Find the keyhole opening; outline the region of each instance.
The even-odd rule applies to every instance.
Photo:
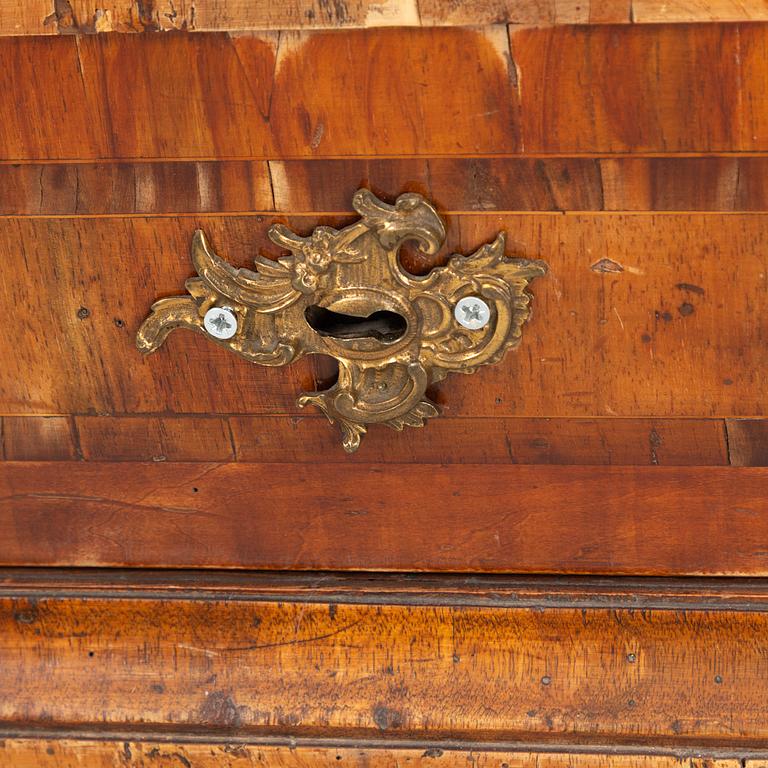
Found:
[[[308,323],[319,335],[341,339],[361,339],[370,338],[385,342],[392,342],[402,338],[407,328],[407,323],[403,315],[387,310],[381,310],[374,312],[367,317],[363,317],[338,313],[317,305],[311,305],[305,311],[305,317]]]

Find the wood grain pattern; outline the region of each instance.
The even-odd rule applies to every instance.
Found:
[[[29,0],[23,3],[17,3],[12,0],[0,0],[0,35],[23,35],[50,34],[55,30],[52,24],[46,24],[47,19],[51,16],[56,20],[55,5],[45,0]]]
[[[274,72],[276,40],[270,37],[237,38],[214,34],[188,36],[139,36],[127,35],[7,38],[0,41],[0,83],[12,107],[5,109],[0,131],[0,156],[4,159],[95,159],[107,157],[192,157],[265,156],[272,148],[271,132],[266,121]],[[125,72],[132,72],[130,98],[126,98]],[[30,115],[45,115],[45,120],[30,120]]]
[[[439,418],[426,429],[396,433],[390,430],[370,430],[364,449],[350,457],[337,452],[337,436],[322,418],[233,416],[229,419],[238,460],[265,462],[313,462],[321,455],[324,461],[445,464],[452,463],[635,465],[724,465],[729,463],[723,424],[718,421],[672,419],[657,421],[643,419],[557,420],[516,418],[466,419]],[[105,444],[103,452],[109,459],[109,450]]]
[[[729,157],[517,158],[472,158],[374,159],[269,161],[277,211],[348,211],[353,192],[362,185],[385,197],[393,190],[419,192],[435,202],[445,212],[498,211],[759,211],[768,209],[768,159],[761,157]]]
[[[338,436],[323,417],[308,414],[301,416],[157,417],[153,416],[82,416],[74,418],[75,434],[70,431],[70,419],[54,417],[7,417],[1,421],[6,460],[74,459],[80,456],[89,461],[176,461],[315,462],[320,455],[326,462],[554,464],[625,465],[725,465],[729,463],[724,424],[721,420],[686,420],[611,419],[585,420],[443,418],[432,423],[429,430],[409,430],[402,433],[381,429],[372,430],[366,441],[366,451],[350,456],[338,451]]]
[[[208,380],[199,377],[199,360],[211,352],[205,339],[186,339],[193,345],[163,371],[149,364],[135,348],[135,331],[155,298],[179,292],[190,273],[189,244],[195,225],[191,220],[169,218],[144,220],[83,219],[6,221],[5,237],[26,264],[15,264],[16,279],[2,283],[3,304],[39,307],[28,317],[26,341],[5,339],[14,348],[0,377],[6,413],[35,412],[48,414],[63,413],[161,412],[178,410],[165,398],[209,401],[203,407],[188,409],[199,413],[250,411],[257,402],[256,411],[293,410],[297,391],[314,388],[313,364],[308,360],[271,373],[242,363],[223,349],[218,350],[215,376]],[[238,252],[255,254],[256,242],[262,245],[266,226],[259,218],[244,219],[232,247]],[[47,300],[42,300],[41,287],[47,284],[52,292]],[[26,403],[18,410],[10,402]],[[213,233],[210,223],[205,223],[206,232]],[[162,361],[165,349],[154,360]]]
[[[376,193],[387,195],[393,189],[422,193],[442,211],[537,210],[603,210],[604,206],[600,163],[598,159],[573,158],[555,159],[500,158],[429,158],[425,159],[374,159],[269,161],[276,209],[287,211],[348,211],[352,193],[361,186],[366,186]],[[632,182],[627,179],[617,183],[623,191]]]
[[[763,93],[764,29],[761,25],[671,26],[642,26],[570,27],[511,31],[510,39],[512,54],[520,75],[518,82],[522,141],[527,152],[603,152],[678,152],[755,150],[766,140],[764,107],[768,103],[762,94],[755,100],[746,93]],[[535,87],[545,81],[549,88]]]
[[[5,257],[0,306],[12,324],[0,348],[0,767],[241,766],[312,768],[328,765],[511,768],[764,768],[768,763],[768,501],[768,433],[763,371],[768,367],[765,221],[768,208],[768,25],[655,23],[768,19],[756,2],[625,0],[309,0],[39,1],[16,5],[0,0],[0,252]],[[351,192],[363,184],[389,198],[407,189],[426,194],[444,211],[449,233],[445,251],[432,259],[406,247],[402,264],[417,275],[508,230],[511,253],[546,259],[552,269],[535,287],[535,314],[518,352],[479,375],[450,378],[429,391],[445,415],[424,430],[374,430],[358,456],[344,455],[336,432],[316,413],[298,415],[295,396],[334,381],[333,361],[317,357],[278,371],[250,366],[196,334],[175,334],[158,354],[142,360],[133,339],[153,300],[183,292],[191,233],[201,226],[221,254],[239,267],[261,252],[277,256],[265,233],[278,220],[301,232],[348,223]]]
[[[424,24],[472,25],[480,24],[503,23],[526,25],[610,23],[628,23],[631,19],[631,0],[590,0],[575,2],[571,0],[470,0],[459,3],[452,3],[441,0],[419,0],[420,16]]]
[[[754,331],[760,336],[759,323],[749,318],[755,307],[753,299],[737,295],[744,280],[763,281],[767,275],[758,239],[738,255],[715,235],[715,229],[730,230],[739,220],[739,216],[594,217],[600,235],[593,240],[583,217],[549,217],[548,222],[560,231],[558,241],[538,239],[543,231],[534,217],[466,217],[458,218],[463,242],[483,242],[494,230],[508,228],[511,241],[526,244],[524,251],[546,258],[552,267],[548,277],[534,288],[536,316],[529,328],[527,354],[510,355],[504,365],[491,368],[483,383],[502,399],[501,412],[511,404],[517,414],[518,396],[537,400],[538,415],[558,413],[559,406],[595,398],[597,413],[607,416],[628,415],[626,396],[632,400],[631,415],[717,415],[703,406],[704,398],[729,401],[733,389],[741,390],[741,408],[751,409],[745,385],[754,386],[763,367],[762,354],[745,338]],[[502,388],[512,369],[517,382],[531,381],[538,375],[539,399],[519,388],[516,394]],[[450,388],[450,406],[460,413],[463,403],[478,397],[477,390]],[[568,297],[580,282],[585,290],[576,302]],[[576,347],[589,350],[589,360],[576,360]],[[551,385],[557,376],[568,386],[556,392]],[[685,391],[697,393],[698,404],[686,403]],[[547,332],[557,333],[557,342],[547,349]],[[575,327],[585,334],[578,340],[569,334]],[[598,281],[582,283],[586,262],[588,277]],[[739,271],[729,272],[727,264],[739,264]],[[718,338],[717,356],[709,344]],[[761,407],[749,416],[763,415]],[[702,225],[695,234],[689,226]],[[535,318],[547,318],[540,326]],[[753,225],[760,216],[748,218]],[[695,316],[695,323],[684,323]]]
[[[316,0],[260,0],[249,2],[238,0],[180,0],[169,7],[154,1],[120,3],[89,0],[70,0],[66,3],[53,4],[48,0],[28,0],[20,5],[4,0],[0,4],[0,35],[89,34],[108,32],[219,31],[275,30],[301,28],[332,28],[431,25],[471,25],[497,23],[546,24],[551,23],[626,23],[630,21],[630,0],[588,0],[578,3],[568,0],[476,0],[471,3],[454,4],[432,0],[385,0],[375,3],[368,0],[344,0],[335,4]],[[721,10],[690,3],[676,12],[666,11],[671,21],[722,20],[740,20],[735,8],[725,9],[729,3],[720,1]],[[652,18],[666,12],[646,2],[641,14]],[[760,17],[759,12],[742,3],[742,21]]]
[[[651,152],[763,152],[768,150],[768,113],[763,66],[768,26],[737,25],[608,25],[513,29],[508,41],[506,27],[377,29],[231,36],[218,33],[195,35],[108,35],[8,38],[0,40],[0,85],[7,97],[0,130],[0,158],[7,160],[76,159],[285,159],[289,157],[392,156],[432,155]],[[131,99],[125,98],[125,72],[132,72]],[[45,114],[46,120],[29,121],[29,116]]]
[[[0,215],[94,215],[226,212],[351,213],[352,194],[363,185],[384,198],[405,191],[418,192],[434,202],[441,212],[540,211],[768,211],[768,157],[713,157],[526,158],[512,157],[480,158],[440,158],[255,161],[51,163],[0,164]]]
[[[628,215],[624,216],[470,215],[447,217],[448,243],[442,256],[430,260],[413,251],[403,258],[407,268],[423,272],[454,249],[467,253],[505,229],[509,235],[509,252],[545,259],[551,266],[548,276],[534,284],[534,313],[519,350],[474,376],[452,376],[431,391],[447,416],[756,418],[767,415],[762,372],[768,368],[768,347],[762,318],[767,315],[764,215]],[[0,243],[10,278],[0,285],[0,305],[35,308],[18,334],[0,336],[0,413],[11,415],[222,413],[258,414],[297,413],[295,395],[328,377],[321,364],[307,360],[277,370],[248,364],[197,334],[178,332],[154,355],[143,359],[135,349],[134,333],[156,298],[180,293],[191,270],[188,251],[193,230],[201,225],[222,257],[246,267],[257,252],[278,253],[265,239],[271,221],[286,220],[296,231],[307,232],[320,223],[346,224],[348,217],[250,217],[89,218],[0,220]]]
[[[177,418],[155,417],[76,417],[75,421],[82,455],[85,460],[154,461],[229,461],[235,459],[235,447],[232,441],[228,419],[213,417],[187,417]]]
[[[728,446],[732,464],[736,466],[768,466],[768,423],[761,420],[727,420],[727,427]]]
[[[719,157],[715,158],[657,158],[651,159],[629,158],[600,160],[604,210],[761,210],[767,201],[763,195],[768,168],[762,158]]]
[[[0,563],[4,565],[223,567],[350,570],[428,570],[451,571],[677,575],[765,575],[768,571],[766,496],[767,471],[761,468],[705,467],[570,467],[479,465],[326,464],[319,461],[312,464],[251,464],[60,462],[6,462],[0,466]]]
[[[440,204],[455,200],[448,208],[461,211],[489,211],[499,207],[517,210],[604,210],[605,204],[600,160],[583,158],[549,159],[494,159],[458,160],[445,158],[428,160],[429,176],[435,200]]]
[[[185,212],[269,211],[274,208],[268,168],[266,163],[257,161],[222,161],[218,162],[92,163],[0,164],[0,213],[38,215],[117,214]]]
[[[485,23],[505,23],[525,25],[584,24],[617,24],[767,21],[768,10],[761,0],[676,0],[672,3],[661,0],[588,0],[576,2],[572,0],[473,0],[469,2],[451,3],[440,0],[418,0],[422,23],[471,25]]]
[[[5,460],[45,461],[56,460],[72,460],[81,458],[73,428],[72,418],[66,417],[16,417],[8,416],[0,418],[0,456]]]
[[[237,0],[179,0],[169,7],[155,1],[122,3],[75,0],[57,4],[46,0],[28,0],[20,4],[5,0],[0,5],[0,35],[89,34],[109,32],[235,31],[305,28],[332,28],[435,25],[469,25],[504,23],[531,25],[563,24],[732,22],[767,20],[768,16],[764,3],[757,0],[677,0],[673,3],[656,0],[474,0],[470,2],[453,3],[442,0],[385,0],[375,3],[368,0],[348,0],[331,4],[314,0],[260,0],[248,3]]]
[[[446,29],[355,31],[341,48],[337,34],[308,35],[286,32],[279,37],[231,37],[219,34],[184,36],[91,36],[84,38],[10,38],[0,43],[0,84],[8,94],[9,113],[0,129],[0,157],[9,159],[130,157],[134,158],[267,157],[295,153],[300,155],[385,152],[399,154],[516,149],[515,130],[507,67],[505,29],[501,27],[479,31]],[[471,57],[471,76],[478,87],[460,93],[451,85],[470,74],[467,58],[450,55],[460,47]],[[47,118],[30,129],[27,115],[43,113],[41,95],[50,89],[57,95],[47,107]],[[126,70],[135,73],[131,99],[124,99],[123,80]],[[343,101],[327,91],[338,78],[347,82]],[[402,72],[397,99],[391,99],[394,72]]]
[[[77,416],[7,416],[0,419],[1,454],[6,461],[188,461],[313,462],[321,455],[325,462],[455,464],[553,464],[699,466],[726,465],[730,462],[743,466],[759,465],[759,448],[751,445],[753,458],[744,458],[746,449],[732,427],[726,445],[724,421],[713,419],[505,419],[443,418],[430,425],[430,431],[409,430],[401,434],[378,428],[368,435],[365,452],[349,456],[338,451],[338,438],[322,416],[297,416]],[[762,421],[744,421],[757,436],[765,429]]]
[[[184,743],[179,741],[90,741],[83,739],[15,739],[0,740],[0,768],[124,768],[127,760],[143,768],[164,768],[174,764],[199,768],[324,768],[338,761],[345,765],[390,768],[394,765],[410,768],[434,768],[436,763],[444,768],[464,768],[468,763],[479,768],[680,768],[682,761],[676,755],[596,753],[542,752],[449,748],[426,742],[417,749],[371,746],[366,748],[293,746],[283,747],[233,739],[229,742]],[[720,758],[698,757],[685,760],[685,768],[764,768],[765,762]]]
[[[5,460],[28,461],[83,459],[89,461],[174,461],[313,462],[321,455],[326,462],[349,463],[457,463],[711,466],[730,463],[723,420],[656,419],[611,419],[445,418],[435,421],[428,430],[409,430],[401,433],[380,429],[370,431],[364,452],[349,456],[338,451],[338,437],[322,416],[307,414],[300,416],[154,416],[0,417],[0,454]],[[729,436],[738,463],[746,466],[743,452],[732,429]],[[744,422],[758,426],[763,422]]]
[[[270,116],[276,145],[284,156],[355,155],[514,152],[521,148],[515,89],[510,85],[514,75],[509,58],[506,28],[496,26],[477,30],[437,29],[396,29],[355,31],[342,43],[335,33],[285,33],[281,37]]]
[[[633,20],[638,23],[663,23],[687,21],[716,22],[741,21],[768,21],[768,7],[762,2],[750,0],[677,0],[671,3],[660,0],[632,0],[632,12]]]
[[[555,744],[648,745],[758,748],[765,745],[768,710],[759,680],[766,674],[765,641],[768,625],[765,604],[751,612],[685,609],[646,611],[611,608],[558,608],[428,605],[374,605],[305,599],[291,603],[267,600],[58,598],[43,596],[0,599],[0,668],[15,670],[0,677],[0,720],[5,730],[65,725],[72,730],[123,733],[186,729],[215,735],[408,740],[469,740],[482,745],[527,738]]]
[[[238,0],[181,0],[170,4],[149,0],[121,3],[98,0],[69,0],[65,3],[54,3],[35,0],[16,5],[4,0],[0,5],[0,35],[89,34],[109,32],[139,32],[238,31],[306,27],[329,28],[419,24],[416,0],[384,0],[375,3],[368,0],[356,0],[328,3],[317,0],[260,0],[245,2]]]

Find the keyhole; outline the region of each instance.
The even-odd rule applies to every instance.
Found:
[[[305,317],[308,323],[319,335],[342,339],[357,339],[370,338],[385,342],[392,342],[402,337],[406,331],[407,325],[405,318],[400,314],[387,310],[381,310],[374,312],[367,317],[363,317],[338,313],[317,305],[311,305],[305,311]]]

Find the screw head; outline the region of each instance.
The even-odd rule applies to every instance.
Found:
[[[206,331],[214,338],[224,340],[231,338],[237,331],[237,319],[233,311],[225,307],[213,307],[206,312],[203,323]]]
[[[455,307],[454,314],[455,318],[460,325],[471,330],[477,330],[484,327],[490,322],[491,312],[489,305],[483,299],[473,296],[468,296],[459,300]]]

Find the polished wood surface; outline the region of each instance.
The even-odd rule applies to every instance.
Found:
[[[353,192],[362,185],[387,198],[392,189],[417,192],[436,202],[441,212],[588,211],[746,211],[765,212],[768,208],[768,157],[745,156],[665,157],[449,158],[208,161],[0,163],[0,215],[67,216],[180,213],[296,212],[353,214],[350,203]]]
[[[0,525],[6,534],[0,541],[0,564],[210,567],[370,570],[469,571],[576,573],[765,575],[768,571],[768,555],[763,543],[766,535],[765,496],[768,469],[741,467],[663,467],[515,466],[492,464],[344,464],[315,462],[311,464],[264,464],[156,462],[6,462],[0,473]]]
[[[88,163],[0,164],[0,214],[47,215],[118,214],[273,210],[273,199],[268,166],[262,161],[167,162],[112,162]]]
[[[535,211],[761,211],[768,209],[767,171],[768,159],[761,156],[657,157],[539,157],[390,159],[304,160],[268,161],[276,211],[347,211],[351,192],[363,183],[384,195],[392,186],[424,194],[446,212]]]
[[[763,465],[766,460],[760,453],[762,420],[618,419],[444,418],[433,423],[430,430],[409,430],[401,434],[387,429],[372,430],[366,438],[366,451],[350,456],[338,450],[338,437],[321,415],[307,413],[300,416],[154,416],[0,417],[0,456],[7,461],[85,460],[90,461],[217,461],[314,463],[320,455],[326,463],[462,463],[624,465]]]
[[[732,463],[724,420],[650,419],[611,419],[445,418],[430,424],[431,430],[409,430],[401,434],[388,429],[373,429],[366,438],[366,450],[350,456],[339,450],[338,437],[322,416],[308,413],[296,417],[235,415],[226,417],[83,416],[68,420],[61,417],[7,417],[0,422],[5,434],[5,458],[13,461],[80,458],[92,461],[162,461],[229,460],[249,462],[289,462],[314,463],[320,455],[324,461],[338,463],[456,463],[634,465],[724,465]],[[745,467],[755,462],[740,453],[736,459]]]
[[[764,2],[725,0],[419,0],[94,2],[90,0],[0,1],[0,251],[2,255],[0,358],[0,766],[16,768],[414,766],[501,768],[761,768],[768,764],[766,696],[768,450],[765,229],[768,212],[768,13]],[[451,376],[431,390],[444,415],[423,430],[372,429],[358,455],[346,456],[322,415],[295,408],[296,392],[332,385],[336,367],[320,356],[277,371],[251,366],[194,334],[175,334],[158,354],[142,359],[134,345],[136,329],[156,297],[178,294],[190,273],[189,238],[201,226],[221,254],[239,267],[280,252],[265,239],[269,225],[282,221],[300,232],[349,223],[351,194],[364,185],[387,201],[409,190],[434,200],[448,227],[447,247],[433,259],[406,247],[402,264],[419,275],[507,229],[510,253],[549,261],[550,275],[534,284],[534,316],[518,352],[475,376]]]
[[[763,52],[768,28],[760,23],[723,25],[577,26],[519,29],[496,25],[477,28],[411,28],[244,35],[116,35],[4,38],[0,47],[0,84],[7,97],[0,132],[0,158],[14,161],[124,159],[285,159],[289,157],[540,154],[766,152],[768,143]],[[130,100],[124,88],[125,72],[132,72]],[[30,131],[29,115],[46,114]],[[525,86],[547,81],[547,89]]]
[[[416,749],[384,747],[376,745],[361,747],[272,746],[246,740],[231,740],[227,742],[187,743],[172,740],[156,741],[101,741],[81,739],[51,740],[3,739],[0,743],[0,767],[5,768],[79,768],[84,765],[94,768],[123,768],[127,761],[143,768],[159,768],[171,765],[200,768],[322,768],[336,763],[369,766],[373,768],[390,768],[394,765],[409,768],[434,768],[435,764],[449,768],[463,768],[468,764],[481,768],[679,768],[683,760],[674,754],[660,755],[529,751],[465,749],[429,745]],[[685,759],[686,768],[764,768],[765,761],[733,758],[693,758]]]
[[[762,241],[766,218],[761,215],[482,215],[448,216],[449,248],[467,252],[506,229],[513,253],[547,260],[551,273],[531,287],[536,300],[521,350],[474,376],[451,376],[435,387],[433,395],[448,416],[755,418],[765,416],[764,371],[768,366],[767,326],[759,319],[768,313]],[[5,254],[10,277],[0,285],[0,301],[9,306],[34,307],[19,333],[0,336],[0,407],[5,415],[184,413],[298,414],[295,396],[331,375],[313,357],[279,370],[249,365],[196,333],[177,333],[154,355],[144,358],[135,350],[135,332],[154,299],[178,293],[192,270],[187,253],[194,228],[202,226],[218,251],[236,265],[248,266],[257,252],[280,253],[265,237],[272,217],[175,217],[151,218],[0,219],[0,246]],[[423,272],[446,257],[447,252],[434,259],[413,252],[404,259],[412,270]],[[318,217],[283,217],[300,233],[318,224]],[[324,218],[319,221],[338,224],[349,219]],[[724,268],[725,263],[739,264],[738,270]]]
[[[219,740],[267,737],[334,740],[348,748],[365,739],[369,748],[416,748],[422,753],[462,739],[478,748],[512,750],[510,743],[525,737],[559,752],[565,742],[598,752],[613,747],[640,752],[654,742],[673,752],[695,744],[735,756],[765,749],[768,714],[760,680],[765,676],[766,594],[755,594],[749,612],[718,603],[718,587],[687,585],[698,593],[698,605],[681,596],[679,586],[657,582],[643,609],[631,593],[606,605],[585,606],[562,601],[554,608],[545,583],[528,582],[528,605],[515,605],[515,588],[498,604],[481,604],[469,594],[463,603],[438,593],[390,590],[385,603],[340,582],[334,596],[315,593],[311,576],[296,584],[291,599],[249,594],[230,583],[228,596],[205,592],[206,577],[198,575],[185,593],[157,585],[154,594],[131,594],[117,579],[131,583],[131,574],[103,575],[102,594],[78,595],[76,583],[57,585],[55,576],[31,591],[13,580],[0,586],[1,669],[13,668],[15,674],[0,676],[0,722],[5,732],[28,736],[62,722],[74,731],[126,742],[176,738],[180,730]],[[452,579],[452,587],[461,596],[463,588]]]
[[[768,466],[768,422],[762,420],[739,419],[726,421],[730,461],[734,466]]]

